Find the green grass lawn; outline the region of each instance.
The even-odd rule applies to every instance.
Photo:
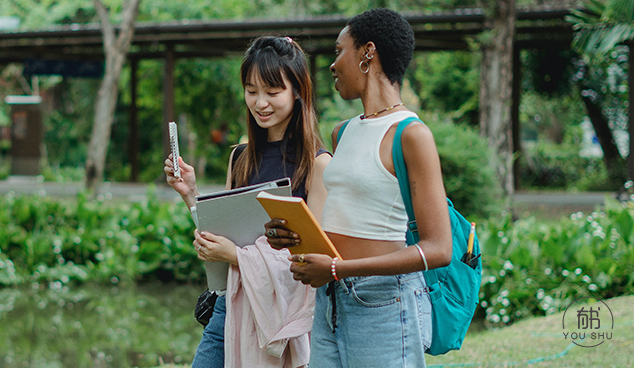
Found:
[[[590,348],[580,347],[571,343],[571,339],[565,340],[563,336],[562,320],[563,312],[545,317],[536,317],[523,320],[508,327],[468,333],[461,350],[451,352],[443,356],[427,356],[427,368],[462,367],[500,367],[521,366],[559,368],[592,368],[621,368],[634,367],[634,295],[604,300],[612,312],[614,319],[614,326],[611,339],[596,347]],[[162,368],[185,368],[190,366],[161,365]]]
[[[571,343],[571,339],[565,340],[563,336],[562,320],[563,312],[545,317],[536,317],[520,321],[509,327],[468,333],[461,350],[437,357],[427,356],[427,367],[499,367],[528,365],[532,367],[566,368],[577,367],[581,368],[596,367],[606,368],[610,367],[619,368],[634,367],[634,296],[627,296],[604,301],[612,311],[614,318],[614,326],[611,339],[596,347],[590,348],[580,347]]]

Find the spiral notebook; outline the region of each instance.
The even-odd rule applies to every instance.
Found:
[[[265,234],[264,224],[271,219],[255,197],[263,191],[271,194],[290,197],[292,195],[290,179],[286,178],[277,180],[249,186],[198,196],[196,200],[196,207],[192,211],[198,231],[206,231],[229,238],[238,246],[242,247],[250,244],[254,244],[256,239]],[[226,289],[227,277],[229,264],[222,262],[205,262],[207,281],[209,289],[215,291]]]
[[[174,177],[179,178],[181,177],[180,169],[179,164],[179,150],[178,139],[177,126],[175,122],[169,122],[169,131],[170,147],[172,156],[174,172]]]

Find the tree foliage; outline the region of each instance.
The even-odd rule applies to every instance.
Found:
[[[236,144],[244,133],[244,105],[237,72],[240,62],[239,56],[218,58],[178,59],[174,71],[175,115],[187,126],[181,137],[181,150],[185,159],[196,166],[201,179],[221,180],[225,173],[230,144]],[[248,18],[277,19],[335,15],[350,16],[374,7],[383,6],[405,13],[428,13],[460,7],[474,7],[481,3],[475,0],[361,0],[356,2],[292,0],[221,0],[215,1],[187,0],[179,1],[156,0],[141,1],[137,20],[141,22],[163,22],[186,19],[227,20],[243,20]],[[406,77],[420,101],[420,109],[448,114],[455,121],[477,124],[480,61],[478,52],[455,52],[417,53]],[[67,78],[54,94],[65,107],[56,104],[45,117],[46,141],[50,163],[54,166],[83,165],[79,159],[87,154],[86,114],[92,114],[89,102],[95,99],[96,88],[80,84],[92,85],[94,81]],[[153,181],[161,175],[163,156],[161,142],[163,64],[161,60],[141,60],[138,67],[138,109],[141,181]],[[13,0],[0,3],[0,14],[21,17],[21,29],[32,29],[57,24],[97,22],[97,16],[92,0]],[[312,60],[317,64],[316,85],[317,101],[323,137],[329,143],[332,127],[344,118],[358,113],[361,107],[358,101],[343,101],[333,87],[328,67],[333,60],[331,55],[321,55]],[[117,105],[105,170],[107,180],[126,181],[130,176],[128,148],[129,65],[124,70],[118,87],[122,92]],[[115,24],[121,21],[122,0],[102,0],[112,11],[109,18]],[[540,73],[545,89],[563,85],[556,82],[558,71],[553,68]],[[531,0],[516,0],[518,6],[533,5]],[[549,53],[540,56],[545,61],[552,60]],[[552,78],[550,82],[543,80],[546,75]],[[600,92],[603,86],[597,86],[595,90]],[[70,138],[63,143],[67,132]]]
[[[568,17],[569,22],[574,23],[575,35],[573,42],[573,47],[588,59],[600,59],[615,48],[615,46],[628,40],[634,39],[634,2],[630,0],[588,0],[583,10],[571,10],[572,15]]]
[[[12,0],[0,2],[0,15],[7,16],[16,16],[20,18],[20,28],[24,30],[29,29],[35,29],[57,24],[82,23],[93,22],[96,14],[94,8],[92,0]]]
[[[420,107],[424,110],[449,112],[453,118],[459,121],[465,120],[475,125],[477,119],[474,118],[478,108],[479,70],[479,55],[475,53],[462,51],[422,53],[416,54],[412,63],[410,80],[421,101]]]
[[[223,181],[231,145],[237,143],[245,132],[245,106],[243,100],[243,91],[239,81],[240,57],[229,57],[221,59],[210,59],[202,58],[177,60],[174,72],[174,87],[175,109],[179,126],[180,149],[184,160],[196,167],[199,178],[211,177]],[[138,74],[139,79],[137,103],[139,127],[143,133],[139,138],[140,151],[141,181],[153,181],[162,174],[163,160],[161,146],[161,127],[163,103],[162,98],[162,84],[163,62],[154,60],[140,62]],[[115,124],[113,137],[122,137],[112,141],[110,151],[116,158],[107,169],[110,175],[119,175],[116,180],[126,180],[128,171],[126,151],[127,143],[127,112],[125,108],[130,102],[130,94],[126,92],[122,97],[119,124]],[[124,77],[120,85],[121,90],[129,91],[129,73],[124,71]]]
[[[566,19],[574,24],[575,34],[572,45],[584,58],[577,62],[578,70],[574,77],[581,91],[582,97],[604,153],[604,158],[611,180],[616,183],[621,183],[626,179],[625,162],[619,154],[612,131],[618,127],[619,117],[624,117],[626,104],[625,95],[627,88],[624,83],[627,67],[627,48],[618,45],[626,41],[634,39],[634,3],[630,0],[586,0],[583,10],[576,10]]]

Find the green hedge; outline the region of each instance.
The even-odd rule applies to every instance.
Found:
[[[607,298],[634,293],[634,207],[632,203],[624,205],[608,197],[604,211],[596,211],[589,214],[578,212],[558,222],[542,223],[533,217],[512,222],[510,215],[482,223],[478,230],[483,252],[483,275],[478,314],[492,325],[505,324],[530,315],[548,315],[565,309],[575,298],[587,296]]]
[[[180,203],[159,201],[151,191],[146,202],[124,203],[114,199],[89,199],[83,194],[72,200],[10,194],[0,198],[0,278],[0,287],[33,283],[61,285],[95,282],[104,284],[150,280],[200,282],[204,281],[204,271],[192,245],[193,223],[185,206]],[[602,298],[634,293],[634,205],[607,200],[606,209],[588,214],[576,213],[559,221],[541,222],[533,217],[513,221],[510,215],[493,217],[488,220],[478,220],[478,233],[483,252],[483,278],[477,315],[491,325],[506,324],[527,316],[551,314],[565,308],[574,298],[591,295]]]
[[[186,207],[180,203],[162,202],[151,191],[146,201],[135,203],[128,203],[117,200],[108,200],[101,196],[97,199],[91,200],[81,193],[76,199],[54,199],[50,197],[26,196],[10,193],[0,199],[0,260],[0,285],[13,285],[31,282],[47,282],[60,281],[65,284],[74,281],[81,282],[88,281],[117,283],[121,280],[138,281],[155,279],[167,281],[174,280],[186,282],[203,280],[205,274],[192,244],[194,226]]]
[[[499,183],[489,161],[492,153],[488,146],[486,139],[482,137],[472,128],[463,124],[445,123],[433,123],[429,125],[434,135],[441,162],[443,180],[447,194],[459,211],[467,217],[476,216],[485,218],[500,208],[502,193]]]

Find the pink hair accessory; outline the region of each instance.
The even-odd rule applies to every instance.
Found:
[[[293,39],[292,38],[287,36],[287,37],[284,38],[290,43],[294,42],[293,41]]]

